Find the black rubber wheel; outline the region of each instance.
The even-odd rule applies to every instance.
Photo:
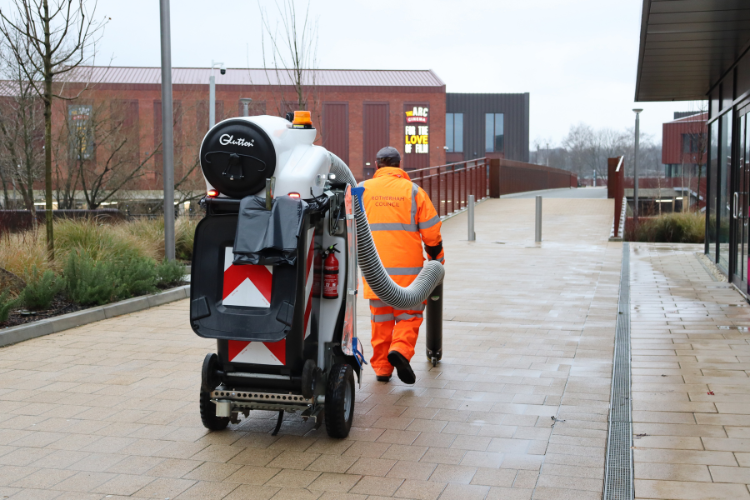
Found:
[[[230,420],[229,417],[216,417],[216,406],[210,399],[210,393],[202,391],[200,393],[200,411],[202,423],[207,429],[216,431],[225,429],[228,425]]]
[[[303,367],[301,379],[301,392],[303,396],[308,399],[313,397],[315,389],[316,376],[316,366],[315,361],[308,359],[305,363]]]
[[[209,353],[205,356],[202,368],[201,391],[211,393],[221,382],[220,378],[217,372],[219,363],[218,355],[214,353]]]
[[[325,401],[325,422],[328,435],[333,438],[346,438],[349,434],[353,422],[355,395],[355,387],[353,371],[349,364],[337,364],[332,367],[327,383]]]

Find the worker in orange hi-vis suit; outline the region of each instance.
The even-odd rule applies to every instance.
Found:
[[[407,173],[400,168],[400,155],[395,148],[385,147],[376,154],[377,171],[372,178],[360,184],[364,189],[362,200],[377,251],[388,274],[399,285],[405,287],[412,283],[423,267],[424,259],[422,244],[429,259],[445,263],[440,231],[441,220],[426,192],[411,180]],[[414,354],[419,328],[423,320],[424,303],[409,310],[397,310],[381,301],[364,281],[364,299],[370,299],[373,354],[371,364],[379,381],[388,383],[395,367],[400,380],[408,384],[415,383],[416,377],[409,363]]]

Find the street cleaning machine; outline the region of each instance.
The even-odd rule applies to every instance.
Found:
[[[415,281],[405,289],[392,282],[378,257],[361,202],[361,188],[344,162],[322,147],[313,145],[317,132],[312,126],[309,112],[295,112],[293,117],[258,116],[226,119],[210,129],[200,147],[200,162],[208,193],[201,202],[207,214],[196,227],[191,277],[190,322],[196,335],[217,340],[217,352],[207,354],[203,362],[200,395],[200,413],[205,428],[218,431],[249,416],[251,410],[279,411],[274,436],[281,428],[284,412],[299,413],[304,419],[312,418],[318,427],[324,420],[329,436],[339,438],[347,437],[354,418],[355,374],[361,385],[362,364],[366,362],[356,329],[357,266],[380,300],[403,311],[428,299],[428,357],[435,365],[441,356],[441,305],[443,266],[435,261],[427,262]]]

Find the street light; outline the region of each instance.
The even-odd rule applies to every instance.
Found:
[[[634,220],[637,225],[638,222],[639,209],[638,206],[639,201],[638,194],[638,164],[639,142],[639,116],[643,109],[637,108],[632,110],[636,113],[635,126],[635,140],[634,163]]]
[[[222,75],[226,74],[226,68],[223,62],[214,62],[212,59],[211,68],[211,74],[209,80],[210,85],[209,108],[209,129],[215,125],[215,82],[214,69],[218,66]]]
[[[174,182],[173,131],[173,112],[171,66],[171,44],[170,11],[169,0],[160,0],[161,55],[162,111],[162,136],[164,219],[165,245],[165,260],[175,260]]]
[[[253,100],[250,98],[241,98],[239,99],[243,106],[243,116],[245,117],[249,116],[249,103]]]

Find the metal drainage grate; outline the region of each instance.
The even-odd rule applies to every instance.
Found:
[[[631,381],[630,320],[629,243],[623,243],[623,250],[617,323],[616,328],[609,420],[609,426],[605,470],[604,500],[630,500],[634,499],[633,474],[632,443]]]

